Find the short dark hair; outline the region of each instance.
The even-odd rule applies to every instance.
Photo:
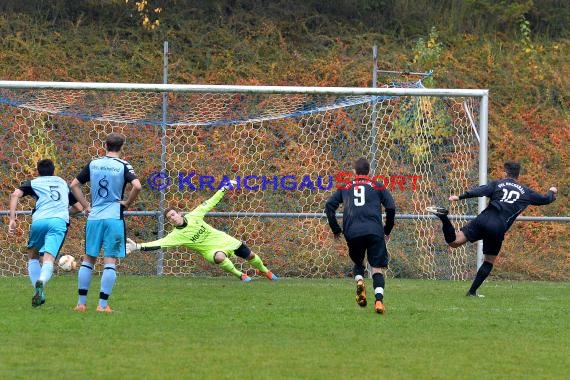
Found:
[[[360,158],[354,162],[354,169],[357,175],[368,175],[370,170],[370,165],[369,161],[365,158]]]
[[[117,133],[111,133],[107,136],[106,141],[106,147],[107,151],[114,152],[119,152],[121,149],[125,141],[125,137],[121,134]]]
[[[176,208],[172,207],[169,207],[165,209],[163,214],[165,218],[166,216],[169,212],[173,210],[177,212],[178,212]]]
[[[520,163],[512,161],[508,161],[504,163],[504,169],[506,173],[509,178],[517,179],[518,178],[520,173],[521,167]]]
[[[43,159],[37,162],[37,170],[39,175],[42,176],[53,176],[55,172],[55,166],[52,160],[48,159]]]

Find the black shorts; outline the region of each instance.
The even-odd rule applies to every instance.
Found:
[[[234,252],[235,255],[244,259],[246,259],[250,256],[251,252],[250,248],[244,243],[242,243]]]
[[[353,238],[347,241],[347,245],[349,249],[349,255],[353,262],[358,265],[362,265],[364,262],[364,257],[366,256],[371,267],[378,268],[388,268],[389,258],[387,251],[384,236],[374,235],[370,234]]]
[[[483,240],[483,254],[495,256],[499,254],[506,231],[505,226],[498,212],[493,209],[486,209],[473,220],[460,229],[465,235],[469,242],[474,242],[479,240]]]

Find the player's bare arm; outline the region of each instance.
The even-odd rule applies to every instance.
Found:
[[[83,209],[82,205],[78,202],[76,202],[76,203],[70,206],[69,209],[70,216],[74,216],[82,212],[83,210]]]
[[[86,199],[81,189],[81,183],[76,179],[78,178],[74,178],[71,183],[70,186],[71,192],[72,192],[74,196],[83,208],[84,211],[87,216],[91,210],[90,204],[89,203]]]
[[[8,233],[11,234],[15,233],[17,229],[16,226],[16,209],[19,199],[24,195],[23,191],[19,189],[15,189],[13,193],[10,195],[9,212],[9,222]]]

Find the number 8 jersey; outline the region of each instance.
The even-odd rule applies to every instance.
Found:
[[[543,205],[551,203],[555,200],[554,192],[548,191],[546,195],[540,194],[526,186],[520,184],[515,180],[511,178],[496,180],[489,183],[470,190],[459,196],[459,199],[487,196],[491,199],[487,208],[492,207],[496,209],[504,223],[506,231],[512,225],[518,215],[530,205]]]
[[[82,185],[89,181],[91,186],[91,211],[88,218],[90,220],[113,219],[122,219],[122,206],[119,202],[122,200],[126,184],[137,178],[131,165],[126,161],[118,158],[105,156],[94,160],[84,167],[77,177],[77,179]]]

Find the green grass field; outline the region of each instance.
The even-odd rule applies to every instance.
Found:
[[[570,359],[570,283],[532,283],[492,281],[483,285],[481,292],[487,297],[478,299],[463,297],[469,283],[465,282],[388,279],[386,289],[387,316],[374,314],[373,307],[359,308],[353,299],[353,281],[349,279],[286,279],[273,283],[261,278],[245,285],[232,278],[185,278],[119,277],[110,304],[117,311],[112,314],[95,313],[100,277],[94,277],[86,315],[72,312],[76,299],[76,276],[55,276],[47,287],[47,303],[36,310],[30,306],[32,288],[27,277],[0,277],[0,379],[234,379],[240,378],[269,379],[568,379]],[[372,288],[368,280],[369,297]]]

